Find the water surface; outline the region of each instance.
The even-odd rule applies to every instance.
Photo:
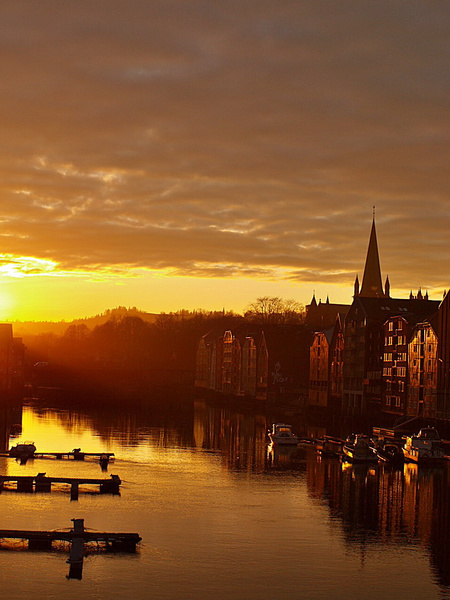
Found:
[[[114,451],[116,458],[104,474],[95,461],[32,460],[23,465],[10,458],[0,458],[0,473],[79,477],[106,477],[115,472],[122,480],[120,496],[100,495],[96,488],[80,488],[79,500],[71,502],[69,489],[62,485],[47,493],[24,494],[5,490],[0,495],[1,528],[48,529],[71,526],[71,518],[83,518],[87,528],[140,533],[142,541],[136,555],[91,553],[85,558],[82,580],[68,579],[67,547],[50,553],[8,549],[0,550],[0,570],[3,596],[16,599],[91,598],[225,599],[243,598],[263,600],[276,598],[327,599],[429,599],[450,597],[448,486],[447,466],[423,471],[412,465],[399,470],[376,465],[352,467],[335,460],[320,460],[312,447],[268,454],[265,434],[269,424],[263,415],[244,414],[196,402],[193,410],[174,414],[146,411],[67,411],[34,404],[23,407],[21,440],[33,440],[39,451],[67,451],[80,446],[85,452]]]

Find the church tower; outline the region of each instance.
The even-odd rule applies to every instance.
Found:
[[[362,282],[361,288],[358,294],[361,297],[385,298],[389,297],[389,284],[387,279],[386,291],[383,289],[380,264],[375,223],[375,218],[373,218],[372,226]]]

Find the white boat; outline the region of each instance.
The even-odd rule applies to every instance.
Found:
[[[299,440],[297,436],[293,434],[291,425],[282,423],[273,423],[271,429],[268,434],[270,440],[272,444],[283,445],[297,445]]]
[[[33,456],[36,450],[36,447],[33,442],[24,442],[22,443],[18,443],[9,450],[9,456],[14,457],[25,457],[25,456],[29,457]]]
[[[434,427],[427,427],[421,429],[418,434],[414,434],[407,437],[403,449],[405,459],[416,462],[424,462],[442,460],[445,458],[442,440]]]
[[[354,462],[377,462],[378,458],[374,450],[370,445],[368,436],[361,434],[352,434],[343,446],[344,459]]]

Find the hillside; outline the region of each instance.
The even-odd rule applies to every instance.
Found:
[[[45,321],[9,321],[13,326],[13,332],[15,337],[24,337],[43,334],[47,334],[62,335],[69,326],[75,324],[84,324],[91,330],[113,318],[117,318],[125,316],[136,316],[147,322],[154,322],[158,315],[141,311],[136,308],[117,307],[117,308],[106,310],[103,314],[71,321],[61,321],[57,322]]]

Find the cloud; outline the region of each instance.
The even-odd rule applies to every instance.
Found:
[[[331,3],[322,0],[240,1],[108,1],[61,3],[13,1],[2,4],[0,70],[2,146],[0,153],[1,244],[4,254],[53,261],[61,271],[164,269],[177,276],[283,278],[308,282],[351,282],[356,272],[361,273],[369,232],[372,206],[376,204],[381,258],[394,287],[445,286],[449,256],[448,105],[448,3],[374,1]]]

